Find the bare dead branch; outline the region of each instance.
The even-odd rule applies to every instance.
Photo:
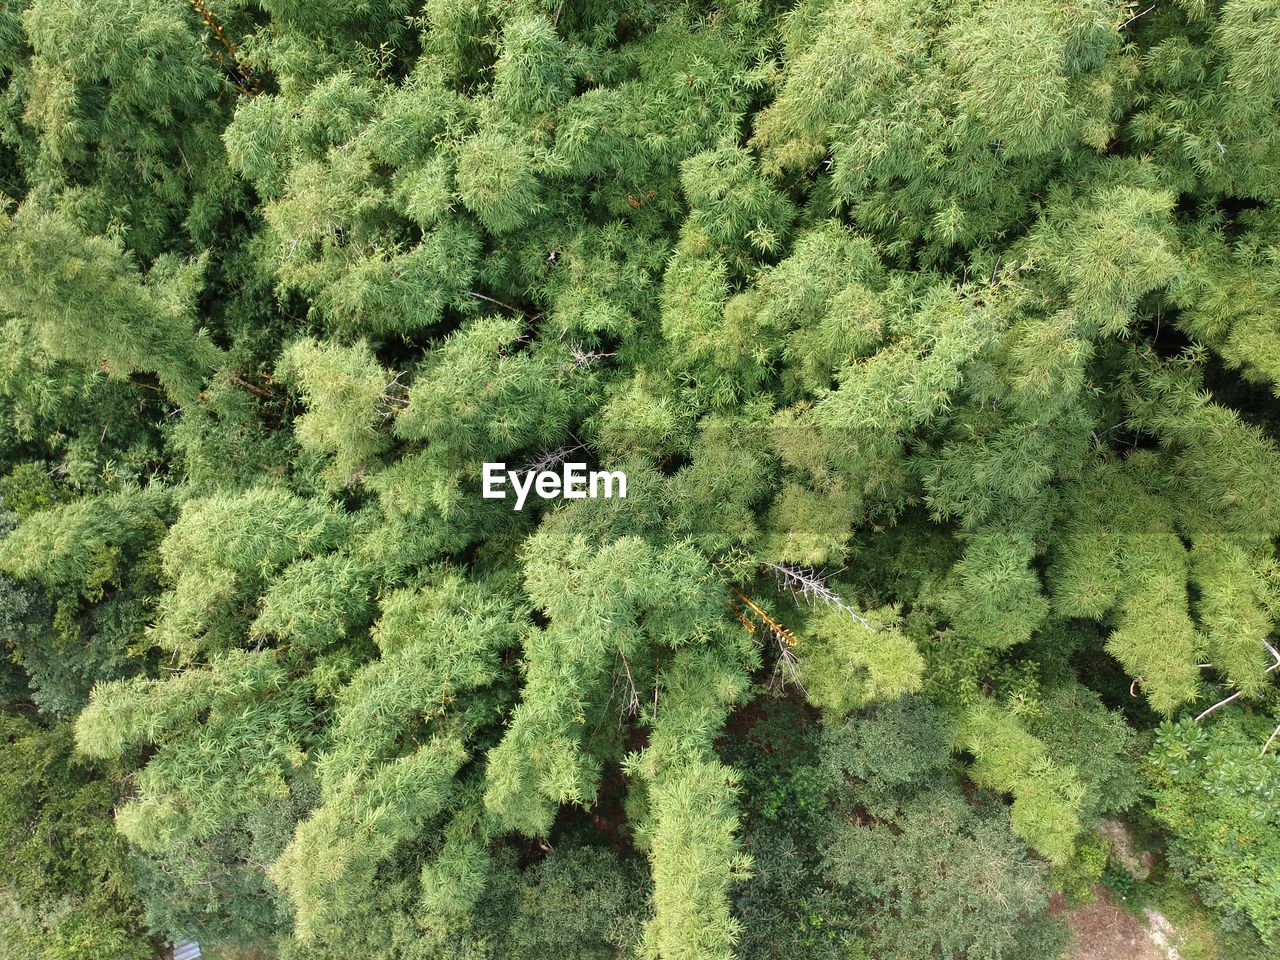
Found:
[[[792,565],[767,562],[762,565],[774,574],[781,588],[799,596],[812,605],[819,603],[835,607],[845,613],[868,630],[878,629],[862,615],[840,597],[838,593],[827,584],[824,575],[817,571]]]
[[[399,381],[404,372],[396,372],[383,388],[378,401],[378,423],[384,423],[409,405],[408,388]]]
[[[1222,700],[1208,708],[1194,719],[1198,723],[1219,709],[1239,699],[1243,696],[1243,691],[1237,691],[1237,692]]]
[[[575,442],[574,446],[562,446],[544,453],[537,459],[515,472],[520,474],[531,473],[536,473],[552,469],[559,466],[575,453],[586,449],[586,444],[575,437],[571,437]]]
[[[1155,10],[1157,4],[1153,3],[1142,11],[1119,24],[1116,28],[1117,32],[1123,31],[1125,29],[1137,20]]]
[[[1280,725],[1278,725],[1272,733],[1264,745],[1259,755],[1260,758],[1266,755],[1268,749],[1280,734]]]
[[[220,373],[230,382],[260,397],[270,400],[276,399],[275,395],[271,392],[256,386],[233,374],[223,369]]]
[[[625,700],[621,708],[621,715],[635,717],[640,712],[640,702],[638,692],[632,675],[628,658],[619,650],[628,688]]]
[[[574,342],[569,345],[570,353],[573,359],[573,367],[577,369],[588,367],[600,360],[615,356],[616,352],[588,351],[580,343]]]
[[[536,312],[527,308],[517,306],[476,291],[468,291],[469,295],[474,298],[511,311],[524,314],[527,316],[537,316]]]
[[[782,690],[788,682],[794,683],[803,695],[808,693],[799,675],[799,661],[793,649],[780,641],[778,645],[778,656],[771,679],[771,685]]]
[[[1199,722],[1221,708],[1239,699],[1245,694],[1242,690],[1237,692],[1216,703],[1204,711],[1195,718],[1195,722]],[[1265,637],[1261,642],[1272,655],[1274,662],[1264,670],[1264,674],[1271,674],[1280,668],[1280,653]]]

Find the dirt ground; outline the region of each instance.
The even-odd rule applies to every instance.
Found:
[[[1094,888],[1094,901],[1071,909],[1058,895],[1051,905],[1051,914],[1064,916],[1074,935],[1074,944],[1067,956],[1070,960],[1177,960],[1177,950],[1158,947],[1152,935],[1153,925],[1159,930],[1163,918],[1146,922],[1113,902],[1105,888],[1098,886]]]

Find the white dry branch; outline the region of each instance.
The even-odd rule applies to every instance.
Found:
[[[762,565],[774,575],[780,588],[799,596],[812,605],[819,603],[835,607],[869,630],[877,629],[874,625],[839,596],[837,592],[826,583],[826,577],[823,573],[807,568],[785,564],[766,562]]]
[[[770,682],[770,686],[776,689],[785,689],[787,683],[792,682],[802,693],[807,695],[807,691],[800,677],[799,668],[799,662],[793,648],[779,638],[775,638],[778,650],[778,655]]]
[[[616,352],[608,352],[588,350],[581,344],[575,341],[570,344],[569,348],[573,363],[573,368],[578,369],[589,367],[600,360],[615,357]]]
[[[384,423],[392,418],[409,404],[407,387],[399,381],[404,372],[397,372],[391,378],[388,383],[384,386],[378,401],[378,423]]]
[[[1199,714],[1194,720],[1197,724],[1218,710],[1236,701],[1244,695],[1244,691],[1238,691],[1214,704]],[[1264,672],[1269,675],[1280,669],[1280,650],[1263,638],[1262,643],[1273,658],[1273,662]],[[1269,747],[1280,735],[1280,725],[1278,725],[1261,749],[1260,756],[1265,755]]]
[[[536,474],[558,467],[574,454],[585,449],[587,445],[576,437],[571,437],[575,445],[571,446],[562,446],[546,452],[529,464],[515,471],[520,474],[532,473]]]
[[[1271,745],[1280,735],[1280,725],[1278,725],[1272,733],[1262,748],[1259,755],[1260,758],[1264,756]]]
[[[619,649],[618,653],[622,663],[627,685],[626,698],[621,708],[621,715],[634,717],[639,714],[640,704],[638,692],[631,670],[629,661],[625,654]]]

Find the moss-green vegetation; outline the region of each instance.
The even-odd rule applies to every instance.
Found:
[[[1123,886],[1094,831],[1104,817],[1146,824],[1167,873],[1135,885],[1233,957],[1280,948],[1278,616],[1280,609],[1280,7],[1275,0],[1050,3],[1046,0],[0,0],[0,955],[61,960],[143,960],[175,937],[195,937],[214,955],[310,960],[1050,959],[1064,943],[1046,908],[1055,889],[1078,902],[1100,878]],[[579,463],[627,474],[626,498],[485,500],[484,463],[527,474]]]

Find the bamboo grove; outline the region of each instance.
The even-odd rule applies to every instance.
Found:
[[[0,0],[0,958],[142,960],[187,937],[219,956],[608,960],[1053,958],[1068,944],[1049,896],[1077,897],[1113,870],[1097,826],[1120,817],[1155,839],[1170,883],[1193,894],[1240,958],[1280,949],[1280,555],[1280,4],[1273,0],[981,0],[190,0]],[[533,469],[578,460],[627,474],[627,497],[510,505],[481,498],[482,463]]]

